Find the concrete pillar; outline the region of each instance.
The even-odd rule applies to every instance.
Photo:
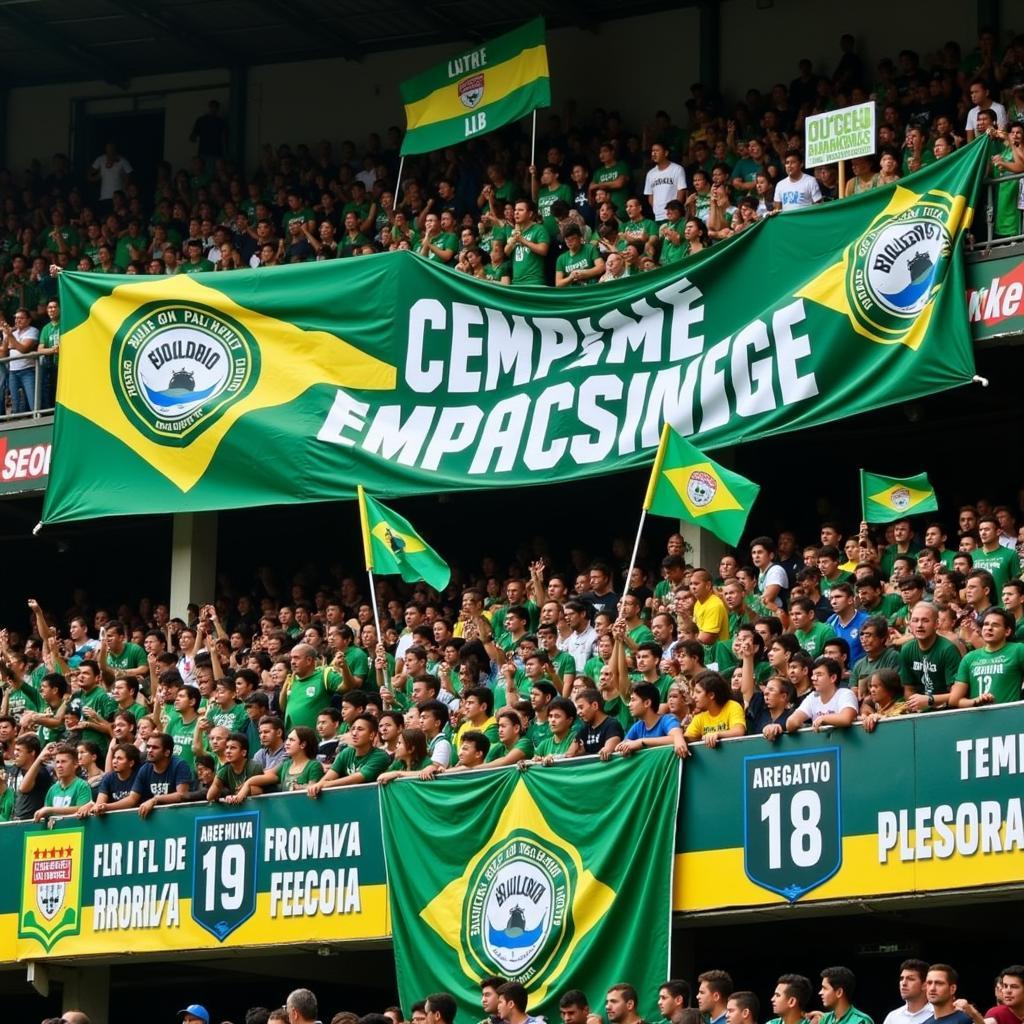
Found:
[[[243,66],[232,66],[230,71],[228,124],[228,155],[240,171],[244,166],[246,149],[246,124],[248,97],[248,68]]]
[[[106,966],[90,966],[86,967],[63,967],[53,973],[62,986],[61,999],[62,1014],[72,1010],[79,1010],[94,1022],[103,1022],[109,1020],[110,987],[110,968]]]
[[[217,532],[218,518],[216,512],[182,513],[173,515],[170,594],[170,610],[172,616],[187,619],[186,610],[189,602],[208,603],[213,601],[216,576]]]
[[[714,0],[701,0],[698,7],[699,29],[699,77],[709,98],[717,97],[720,90],[720,75],[722,43],[720,5]]]
[[[680,522],[679,531],[686,545],[685,558],[686,562],[694,567],[706,568],[714,579],[717,575],[719,561],[728,549],[727,545],[713,534],[688,522]]]

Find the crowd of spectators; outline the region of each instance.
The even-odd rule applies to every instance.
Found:
[[[579,550],[556,572],[535,551],[500,575],[495,560],[457,568],[445,593],[380,578],[374,604],[344,572],[323,583],[301,573],[282,587],[265,571],[252,591],[226,585],[214,602],[172,618],[166,604],[144,599],[135,607],[93,608],[82,590],[64,614],[51,615],[30,598],[26,621],[0,630],[0,739],[7,776],[0,781],[0,821],[94,814],[197,800],[236,803],[272,790],[302,791],[314,799],[328,788],[512,766],[523,769],[586,754],[606,759],[668,744],[683,758],[697,741],[712,749],[723,739],[753,735],[774,743],[800,728],[861,726],[869,733],[894,717],[1020,701],[1024,679],[1024,584],[1016,512],[984,501],[959,509],[953,546],[942,523],[898,521],[881,530],[863,523],[849,537],[832,521],[804,548],[791,532],[759,537],[707,568],[687,564],[682,535],[672,534],[657,565],[641,564],[623,591],[625,544],[614,542],[610,561],[589,561]]]
[[[762,1011],[762,1000],[755,992],[736,990],[731,974],[718,968],[698,974],[696,993],[685,979],[670,979],[658,987],[659,1024],[837,1024],[873,1024],[874,1018],[856,1006],[857,978],[849,968],[837,965],[820,971],[817,1009],[812,980],[795,972],[781,975],[766,1002],[772,1012]],[[948,964],[909,959],[901,962],[898,983],[900,1004],[884,1016],[884,1024],[1019,1024],[1024,1017],[1024,967],[1015,964],[1002,969],[994,980],[994,1004],[983,1013],[961,993],[958,971]],[[641,995],[630,983],[613,984],[603,995],[603,1006],[592,1006],[586,993],[579,989],[565,990],[558,999],[561,1024],[647,1024],[640,1014]],[[397,1005],[361,1016],[346,1010],[321,1018],[331,1024],[456,1024],[457,1002],[449,993],[438,992],[413,1003],[407,1019]],[[545,1018],[531,1013],[526,987],[499,977],[485,977],[479,983],[483,1016],[478,1024],[544,1024]],[[229,1024],[320,1024],[321,1010],[315,993],[303,987],[290,993],[281,1008],[252,1007]],[[213,1024],[216,1020],[204,1005],[192,1003],[178,1013],[182,1024]],[[91,1024],[87,1016],[79,1011],[66,1011],[62,1018],[45,1020],[42,1024]],[[988,1002],[987,996],[976,1000],[981,1006]]]
[[[13,411],[52,406],[60,321],[51,266],[111,274],[163,275],[274,266],[406,249],[477,278],[505,284],[574,287],[612,281],[682,260],[747,229],[767,215],[840,198],[836,164],[803,171],[803,132],[806,116],[873,99],[878,110],[876,155],[851,161],[844,194],[852,196],[898,179],[947,155],[982,132],[990,136],[992,175],[1011,176],[995,191],[994,228],[1004,237],[1021,233],[1024,157],[1024,35],[1002,42],[985,30],[969,54],[953,41],[923,59],[911,49],[866,69],[851,35],[842,37],[840,59],[832,74],[816,74],[809,60],[800,61],[797,78],[728,103],[693,84],[681,126],[660,110],[648,126],[627,126],[614,111],[600,109],[569,124],[551,116],[542,132],[534,166],[529,139],[515,125],[458,147],[407,160],[399,183],[400,128],[369,136],[361,152],[354,143],[264,146],[258,168],[235,167],[203,139],[226,137],[216,103],[192,131],[201,151],[185,169],[161,163],[153,190],[142,190],[129,159],[110,143],[81,179],[63,155],[54,156],[49,173],[35,165],[20,179],[0,171],[3,223],[0,227],[0,415],[9,400]]]

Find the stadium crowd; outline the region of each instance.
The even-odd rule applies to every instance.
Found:
[[[96,814],[133,807],[145,817],[157,806],[195,800],[242,801],[269,791],[302,791],[312,798],[334,787],[516,765],[520,770],[566,757],[629,755],[646,747],[670,745],[684,758],[693,744],[753,735],[775,744],[794,729],[861,726],[870,733],[892,717],[1019,701],[1024,680],[1024,535],[1011,508],[982,502],[959,509],[953,547],[941,522],[900,520],[874,532],[866,523],[846,537],[841,523],[825,522],[813,542],[801,547],[792,532],[757,537],[710,568],[687,565],[682,535],[672,534],[657,565],[641,564],[621,593],[625,544],[614,542],[611,561],[588,561],[576,551],[566,571],[552,571],[535,550],[500,576],[494,559],[456,569],[445,593],[378,578],[377,608],[343,570],[324,583],[302,573],[282,584],[264,570],[252,591],[225,584],[214,602],[172,618],[166,604],[146,598],[135,607],[93,608],[83,590],[65,612],[54,616],[30,598],[25,622],[0,630],[0,739],[7,776],[0,782],[0,821]]]
[[[1004,237],[1020,234],[1024,185],[1024,109],[1024,36],[1003,44],[985,30],[966,55],[955,41],[923,59],[908,49],[868,70],[858,56],[852,35],[841,38],[842,56],[831,75],[817,75],[809,59],[800,61],[797,78],[729,105],[696,83],[686,104],[686,127],[676,126],[664,110],[643,128],[626,126],[615,111],[596,110],[584,123],[550,117],[539,141],[540,161],[531,163],[531,142],[514,125],[463,145],[407,160],[399,182],[400,129],[370,135],[361,153],[353,143],[264,147],[259,167],[246,171],[226,160],[226,127],[215,102],[193,127],[198,153],[187,169],[161,164],[153,192],[143,192],[129,160],[110,143],[81,179],[58,153],[48,174],[37,164],[20,179],[0,171],[4,218],[0,233],[0,361],[0,388],[0,415],[9,397],[13,412],[53,405],[60,322],[53,268],[158,275],[266,267],[405,249],[474,277],[505,284],[574,287],[615,280],[682,260],[743,231],[765,216],[840,198],[836,164],[803,171],[803,132],[805,117],[873,99],[877,107],[877,155],[852,161],[844,195],[858,195],[941,159],[980,133],[990,135],[993,176],[1011,176],[996,190],[995,231]]]
[[[696,994],[686,980],[672,978],[661,985],[656,995],[661,1024],[777,1024],[871,1024],[877,1020],[854,1005],[858,980],[848,967],[836,966],[822,969],[817,999],[823,1009],[817,1009],[811,979],[795,973],[782,974],[767,1001],[772,1013],[762,1012],[762,1001],[755,992],[736,990],[729,972],[709,969],[698,976]],[[951,965],[908,958],[900,966],[898,985],[900,1005],[887,1013],[882,1024],[1019,1024],[1024,1018],[1024,966],[1006,966],[994,980],[994,1004],[983,1013],[960,993],[958,972]],[[632,985],[620,982],[604,992],[603,1006],[592,1007],[587,994],[577,988],[566,991],[558,998],[561,1024],[647,1024],[638,1011],[642,997]],[[331,1024],[456,1024],[457,1002],[449,993],[434,993],[412,1004],[406,1019],[398,1006],[361,1016],[344,1010],[322,1020]],[[545,1018],[531,1014],[525,986],[496,976],[480,980],[482,1017],[478,1024],[545,1024]],[[321,1024],[320,1009],[314,992],[304,988],[291,992],[281,1008],[252,1007],[232,1024]],[[202,1004],[190,1004],[177,1015],[182,1024],[212,1024],[216,1020]],[[87,1016],[79,1011],[66,1011],[62,1018],[50,1018],[42,1024],[91,1024]]]

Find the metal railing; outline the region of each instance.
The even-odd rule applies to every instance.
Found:
[[[57,369],[54,356],[33,352],[29,353],[16,353],[0,358],[0,423],[28,419],[38,419],[51,416],[54,412]],[[10,366],[12,362],[31,363],[30,367],[11,371]]]
[[[1024,243],[1024,210],[1019,209],[1024,196],[1024,171],[999,177],[984,179],[983,186],[985,190],[984,203],[984,238],[975,227],[973,246],[973,252],[994,250]],[[1015,223],[1016,231],[1009,234],[997,233],[997,208],[1001,189],[1006,189],[1005,196],[1013,195],[1013,206],[1016,216]]]

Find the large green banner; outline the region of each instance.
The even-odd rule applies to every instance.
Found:
[[[465,1016],[479,1015],[479,980],[495,975],[523,983],[530,994],[530,1012],[557,1019],[559,994],[570,987],[601,995],[613,984],[629,980],[647,1002],[637,1009],[652,1016],[659,984],[668,976],[672,851],[681,767],[671,748],[660,748],[604,765],[584,762],[447,777],[433,784],[400,783],[386,787],[382,796],[392,927],[400,997],[404,1006],[435,990],[452,992]]]
[[[62,348],[53,465],[44,510],[45,523],[116,514],[189,511],[354,497],[357,483],[382,496],[528,484],[598,475],[650,462],[665,420],[703,450],[834,420],[969,382],[974,370],[960,249],[987,150],[983,140],[897,183],[834,204],[766,219],[734,239],[671,267],[610,284],[562,289],[504,287],[470,278],[407,252],[280,268],[157,278],[61,274]]]
[[[679,912],[720,914],[724,911],[878,899],[1019,884],[1024,880],[1024,809],[1020,783],[1024,770],[1024,705],[1014,704],[983,709],[902,716],[880,723],[872,734],[859,727],[814,732],[806,730],[770,743],[758,737],[726,742],[713,749],[697,748],[686,769],[686,787],[679,820],[674,907]]]
[[[51,825],[29,823],[0,826],[0,856],[8,881],[0,891],[0,961],[104,954],[232,949],[273,945],[380,939],[390,934],[377,786],[362,786],[326,793],[316,802],[301,794],[266,797],[236,807],[204,803],[158,809],[144,820],[132,809],[82,821],[74,817],[51,818]]]

